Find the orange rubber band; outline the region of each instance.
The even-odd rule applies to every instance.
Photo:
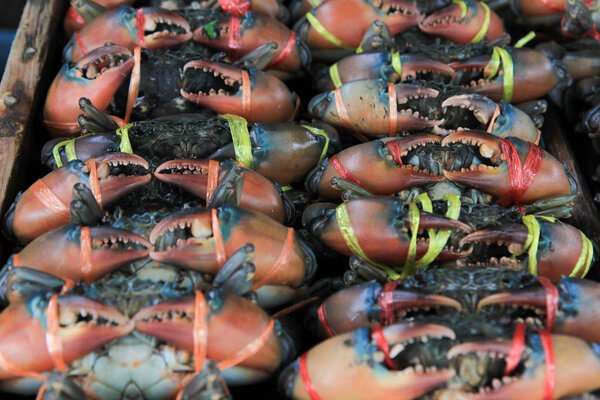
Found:
[[[141,48],[146,48],[146,45],[144,31],[145,20],[143,12],[143,8],[138,8],[136,11],[137,36],[138,44]]]
[[[38,179],[30,188],[34,196],[37,197],[40,202],[60,216],[69,219],[69,208],[63,202],[48,186],[42,179]]]
[[[226,253],[219,224],[217,213],[217,209],[211,209],[211,220],[212,224],[213,236],[215,241],[216,253],[216,257],[219,267],[223,266],[227,259],[226,257]]]
[[[242,72],[242,110],[245,116],[248,117],[250,116],[252,110],[251,103],[251,83],[248,71],[244,69]]]
[[[231,15],[229,22],[229,30],[228,47],[235,59],[238,52],[241,47],[241,22],[240,17],[235,15]]]
[[[20,258],[20,254],[19,253],[15,253],[13,256],[13,266],[18,267],[22,266]]]
[[[326,333],[329,337],[332,337],[336,335],[334,330],[333,329],[330,325],[327,319],[327,314],[325,308],[325,302],[324,302],[319,306],[318,311],[318,317]]]
[[[217,367],[221,370],[227,369],[241,363],[256,354],[264,345],[268,339],[274,327],[274,319],[271,318],[269,323],[267,327],[255,340],[251,342],[242,349],[237,352],[232,358],[222,361],[217,364]]]
[[[51,359],[56,369],[62,372],[66,371],[66,364],[64,360],[63,353],[62,343],[58,333],[59,324],[58,319],[58,294],[54,294],[49,301],[47,310],[46,311],[46,319],[47,325],[46,340],[48,352]]]
[[[345,105],[343,101],[341,93],[340,88],[336,88],[334,91],[335,102],[337,110],[339,115],[340,121],[346,129],[353,130],[352,125],[349,119]]]
[[[67,294],[75,285],[75,281],[67,278],[60,278],[62,279],[66,282],[63,285],[59,294],[60,296]]]
[[[86,226],[83,227],[81,227],[80,241],[81,253],[81,271],[83,280],[87,283],[91,283],[93,280],[89,277],[92,272],[92,250],[90,228]]]
[[[128,93],[126,108],[124,119],[124,121],[126,124],[130,121],[133,108],[136,100],[139,94],[139,89],[141,76],[141,47],[134,47],[134,64],[130,79]]]
[[[206,194],[206,204],[208,205],[211,199],[218,184],[219,178],[219,173],[220,163],[215,160],[209,160],[208,174]]]
[[[44,393],[47,391],[47,387],[45,384],[41,386],[37,394],[36,399],[37,400],[42,400],[43,398]]]
[[[396,134],[397,126],[398,119],[397,121],[397,109],[396,94],[395,85],[392,83],[388,83],[389,103],[389,118],[390,122],[389,131],[389,136],[393,138]]]
[[[288,227],[287,235],[282,249],[280,254],[278,258],[271,268],[263,277],[263,278],[255,282],[252,288],[254,290],[256,290],[268,283],[274,277],[278,275],[281,270],[287,266],[293,253],[294,247],[295,237],[294,228]]]
[[[276,59],[268,65],[265,69],[269,69],[274,68],[276,67],[288,57],[292,51],[295,44],[295,42],[296,36],[294,31],[293,30],[284,48],[280,53]]]
[[[500,113],[500,108],[498,104],[496,102],[496,107],[489,124],[486,131],[487,133],[491,133],[493,129],[493,126],[496,120]]]
[[[95,159],[91,158],[91,159],[87,160],[85,164],[87,165],[90,170],[89,175],[89,182],[90,188],[97,202],[97,203],[101,210],[103,209],[102,198],[100,188],[97,171],[97,167]]]
[[[83,55],[85,55],[89,52],[88,51],[85,45],[82,40],[81,36],[80,31],[77,31],[75,34],[75,38],[76,42],[79,46],[82,51]]]
[[[194,349],[193,353],[195,370],[196,374],[201,371],[206,358],[207,352],[208,329],[207,328],[208,305],[203,294],[200,290],[195,290],[194,314],[193,337]]]

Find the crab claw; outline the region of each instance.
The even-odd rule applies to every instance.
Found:
[[[283,202],[276,187],[272,182],[255,172],[251,170],[225,162],[220,163],[217,181],[221,184],[216,185],[211,200],[207,196],[210,172],[208,160],[183,159],[167,161],[156,168],[154,175],[158,180],[175,185],[184,189],[203,199],[207,199],[207,204],[214,205],[218,194],[221,202],[227,197],[233,197],[235,205],[260,212],[271,217],[279,222],[284,222],[286,215]],[[224,191],[228,193],[219,193]]]
[[[553,90],[559,81],[556,64],[542,52],[526,48],[505,48],[512,60],[513,75],[511,103],[518,103],[539,98]],[[497,73],[485,77],[484,70],[491,60],[491,55],[473,57],[464,61],[459,61],[448,64],[456,71],[455,83],[462,86],[475,93],[485,95],[496,102],[504,98],[504,64],[502,63]]]
[[[97,134],[77,137],[74,142],[75,154],[79,160],[85,161],[91,158],[98,157],[110,152],[118,152],[120,149],[121,137],[116,134],[110,133],[105,134]],[[51,169],[58,169],[57,160],[54,154],[55,147],[61,143],[70,139],[67,137],[58,137],[45,143],[41,152],[41,159],[42,163]],[[59,146],[58,151],[59,159],[62,166],[69,162],[67,153],[64,147]]]
[[[383,323],[380,319],[381,298],[381,284],[374,282],[357,285],[338,291],[325,300],[322,304],[319,319],[318,317],[321,336],[325,337],[325,333],[341,334],[366,326],[375,327]],[[441,312],[460,312],[463,308],[458,301],[445,296],[415,291],[395,289],[393,293],[391,307],[398,321],[409,312],[417,312],[421,310],[440,309]],[[317,319],[317,315],[313,315],[312,319]],[[330,332],[325,332],[326,328]]]
[[[376,78],[345,83],[335,91],[326,92],[313,97],[308,106],[308,110],[313,117],[320,119],[336,127],[341,127],[373,136],[389,135],[392,122],[390,118],[390,103],[397,108],[396,113],[395,132],[432,128],[441,124],[443,120],[430,120],[425,116],[421,116],[416,109],[415,103],[424,102],[431,98],[437,97],[439,92],[437,90],[420,85],[410,84],[395,84],[395,99],[390,97],[388,82]],[[347,120],[341,116],[347,115]],[[345,110],[340,110],[341,106]]]
[[[135,324],[114,309],[101,303],[79,296],[68,295],[57,298],[57,330],[53,333],[62,345],[62,357],[67,364],[72,362],[95,350],[99,347],[115,339],[126,335],[133,330]],[[34,297],[27,302],[12,304],[0,314],[0,353],[13,364],[22,369],[39,373],[55,369],[49,350],[47,326],[48,326],[47,301],[42,297]],[[0,366],[0,379],[15,378],[14,373]]]
[[[90,283],[118,267],[124,264],[129,263],[147,256],[151,245],[146,239],[141,236],[128,231],[107,226],[89,227],[89,243],[85,242],[82,236],[82,227],[69,224],[42,235],[31,242],[19,252],[19,264],[63,278],[74,280],[85,280]],[[81,247],[90,245],[91,251],[90,255],[83,255],[87,250]]]
[[[455,77],[454,70],[446,64],[418,54],[400,54],[399,59],[401,66],[401,77],[392,65],[392,53],[387,51],[372,53],[365,53],[350,55],[337,62],[337,73],[341,84],[364,79],[383,79],[389,82],[397,83],[411,78],[420,79],[427,77],[433,80],[449,81]],[[332,78],[330,67],[319,70],[315,77],[315,87],[321,91],[327,91],[334,90],[336,86]]]
[[[524,112],[508,103],[501,101],[498,104],[483,95],[473,94],[463,94],[454,96],[448,98],[442,102],[442,107],[459,107],[468,109],[472,111],[475,117],[484,127],[488,127],[494,115],[494,113],[498,108],[499,114],[494,120],[489,133],[503,138],[511,136],[516,137],[529,142],[536,143],[539,139],[538,131],[532,119]]]
[[[270,42],[275,42],[277,46],[274,56],[274,60],[270,67],[288,71],[296,71],[309,66],[311,59],[310,51],[298,37],[293,36],[293,32],[280,22],[263,14],[250,12],[240,18],[241,31],[239,41],[239,47],[232,47],[232,40],[230,40],[231,16],[222,15],[197,28],[193,34],[193,40],[200,42],[216,49],[228,52],[235,58],[243,56],[251,52],[257,48]]]
[[[80,114],[79,99],[83,97],[88,97],[99,111],[105,111],[110,103],[116,91],[128,75],[134,64],[132,54],[127,48],[120,46],[107,45],[89,52],[75,64],[69,63],[65,64],[55,78],[48,91],[43,112],[44,123],[54,136],[77,136],[80,131],[80,127],[77,121]]]
[[[487,6],[484,9],[484,3],[477,0],[460,0],[430,14],[419,22],[419,27],[423,32],[442,37],[457,43],[463,44],[481,41],[486,35],[491,43],[505,33],[502,21],[496,13]]]
[[[251,122],[284,122],[293,119],[299,105],[299,99],[297,95],[291,92],[285,84],[277,78],[268,74],[253,69],[247,70],[238,68],[230,65],[200,60],[188,62],[184,67],[184,76],[181,94],[185,99],[223,114],[229,113],[241,116]]]
[[[403,137],[373,141],[353,146],[340,152],[335,156],[337,160],[347,173],[343,177],[333,164],[331,159],[325,161],[307,175],[305,184],[308,190],[313,193],[328,199],[338,199],[340,194],[331,184],[332,178],[344,178],[355,183],[376,195],[389,195],[405,189],[443,181],[441,174],[442,168],[434,162],[429,162],[437,157],[420,157],[431,149],[431,153],[441,149],[440,145],[441,139],[434,135],[413,135]]]
[[[276,263],[285,246],[286,239],[289,234],[288,229],[271,218],[253,211],[233,206],[223,206],[216,209],[187,209],[173,214],[156,225],[150,235],[150,241],[157,250],[150,252],[150,257],[154,260],[215,275],[220,269],[217,253],[220,240],[216,239],[213,229],[218,228],[221,234],[225,257],[232,254],[246,243],[252,243],[255,248],[254,262],[256,269],[255,282],[261,282]],[[305,280],[312,278],[316,268],[314,254],[293,233],[293,243],[288,251],[289,259],[280,270],[265,283],[271,285],[301,286]],[[217,226],[214,226],[212,213],[216,213]]]
[[[365,255],[371,260],[378,263],[400,265],[405,264],[408,255],[411,238],[411,233],[409,229],[408,209],[399,199],[390,197],[374,197],[353,199],[345,203],[353,232]],[[353,254],[341,230],[335,209],[327,204],[319,210],[320,204],[316,204],[307,207],[302,219],[303,224],[306,229],[328,246],[341,253],[348,256]],[[430,240],[424,232],[429,229],[449,230],[454,233],[468,233],[472,231],[469,225],[462,222],[434,214],[421,211],[418,228],[419,235],[417,239],[416,250],[417,260],[424,255],[429,247]],[[470,249],[462,251],[447,245],[442,248],[436,260],[445,260],[463,258],[470,254]],[[309,219],[308,215],[316,216]]]
[[[207,358],[217,363],[231,359],[267,331],[270,321],[269,316],[257,305],[242,297],[223,291],[211,291],[205,295],[209,308],[207,321],[204,326],[207,332]],[[194,298],[165,302],[142,309],[133,318],[137,331],[153,336],[192,353],[194,352],[194,320],[196,319]],[[284,354],[275,328],[270,331],[256,352],[235,366],[223,370],[225,380],[229,383],[236,379],[243,381],[238,383],[250,383],[266,379],[280,364]]]
[[[486,388],[478,393],[469,393],[467,398],[479,400],[524,399],[529,400],[545,398],[546,388],[546,371],[548,367],[545,356],[540,335],[536,334],[526,335],[526,347],[522,354],[517,366],[508,377],[504,376],[504,368],[493,368],[505,363],[511,349],[511,341],[501,340],[474,342],[468,342],[456,345],[447,352],[448,358],[454,358],[471,353],[475,353],[479,355],[485,354],[499,358],[499,362],[490,363],[482,376],[486,376]],[[555,378],[553,400],[577,393],[583,393],[596,390],[599,386],[597,377],[600,373],[600,358],[589,344],[581,339],[570,336],[552,334],[549,340],[553,349]]]
[[[89,51],[103,46],[107,43],[112,43],[132,50],[137,46],[152,50],[171,48],[191,40],[192,35],[189,23],[182,17],[175,13],[160,8],[148,7],[137,9],[127,6],[123,6],[117,9],[109,11],[94,19],[75,35],[71,39],[64,50],[63,57],[65,61],[75,62],[82,58]],[[139,22],[143,22],[143,32],[139,32]]]
[[[498,198],[514,191],[509,174],[509,168],[507,162],[508,155],[503,152],[500,140],[506,140],[513,144],[520,159],[522,166],[534,145],[514,137],[502,139],[492,135],[476,131],[460,131],[443,138],[442,146],[452,146],[456,144],[475,146],[479,154],[470,167],[457,170],[444,170],[443,175],[449,180],[475,188]],[[571,194],[576,191],[576,185],[563,164],[544,150],[540,149],[541,159],[537,173],[529,186],[520,197],[520,203],[528,204],[540,199],[551,197]]]
[[[73,198],[73,186],[78,183],[82,183],[92,190],[98,202],[98,198],[102,202],[101,206],[107,206],[119,198],[149,182],[151,177],[148,171],[148,163],[141,157],[133,154],[119,153],[112,153],[94,159],[98,178],[97,189],[94,189],[95,183],[90,181],[91,163],[86,163],[76,160],[50,173],[36,182],[19,197],[11,211],[7,214],[6,225],[22,243],[26,243],[43,234],[64,225],[69,222],[69,205]]]
[[[453,369],[424,368],[418,352],[412,356],[404,355],[404,350],[420,348],[425,341],[433,341],[454,339],[455,335],[451,329],[438,325],[431,324],[423,325],[395,324],[382,329],[383,339],[388,343],[391,358],[394,365],[393,370],[384,360],[384,354],[368,328],[363,328],[328,339],[309,350],[306,354],[283,370],[279,380],[280,391],[289,398],[305,400],[316,398],[306,389],[305,382],[311,382],[313,394],[315,391],[321,399],[327,400],[343,398],[350,400],[391,398],[401,400],[414,399],[445,383],[456,375]],[[299,362],[305,364],[300,367]]]

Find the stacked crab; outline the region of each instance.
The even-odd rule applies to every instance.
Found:
[[[593,80],[594,69],[581,67],[580,54],[544,43],[532,50],[523,39],[512,46],[501,15],[517,11],[528,23],[553,21],[556,16],[533,1],[521,1],[521,11],[478,1],[341,0],[295,1],[287,7],[274,0],[186,0],[110,1],[73,0],[64,22],[69,39],[62,56],[65,63],[49,89],[42,118],[53,138],[42,149],[42,163],[52,170],[19,195],[5,217],[3,230],[15,242],[14,252],[0,273],[0,297],[9,305],[0,315],[0,385],[3,390],[53,399],[107,398],[192,399],[260,396],[305,399],[354,399],[555,398],[593,395],[600,387],[600,320],[593,306],[600,303],[600,285],[585,279],[594,261],[594,245],[581,230],[559,220],[570,214],[579,189],[573,174],[543,147],[544,95],[558,102],[573,77]],[[563,31],[576,34],[577,17],[562,20]]]

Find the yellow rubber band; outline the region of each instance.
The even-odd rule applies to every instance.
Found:
[[[453,0],[453,3],[459,5],[461,9],[461,19],[465,18],[465,17],[467,14],[467,7],[466,3],[462,0]]]
[[[517,48],[521,48],[533,39],[534,39],[536,35],[534,31],[530,31],[527,35],[521,38],[520,40],[515,43],[514,47]]]
[[[503,69],[503,101],[510,103],[512,99],[514,86],[514,66],[511,55],[506,49],[499,47],[494,47],[491,59],[490,60],[484,69],[484,78],[489,80],[496,76],[501,64]]]
[[[280,189],[284,192],[288,191],[293,189],[293,187],[289,185],[283,185],[285,186],[281,186]]]
[[[593,246],[591,242],[584,233],[580,231],[582,238],[582,250],[580,256],[576,265],[573,270],[569,275],[569,277],[576,277],[579,273],[581,269],[585,266],[585,269],[581,278],[584,278],[587,274],[591,265],[593,257]]]
[[[218,116],[228,121],[233,142],[236,160],[245,167],[251,169],[253,168],[253,157],[250,136],[247,125],[247,121],[242,117],[230,114],[221,114]]]
[[[116,132],[115,132],[121,139],[119,147],[121,152],[126,153],[133,154],[133,152],[131,144],[129,139],[128,132],[129,128],[134,124],[128,124],[116,130]]]
[[[309,125],[301,125],[305,128],[309,130],[312,134],[325,137],[326,141],[319,159],[318,164],[320,164],[324,159],[327,153],[330,140],[328,134],[322,129],[317,128]]]
[[[382,269],[388,276],[390,280],[398,279],[402,277],[391,268],[385,265],[376,263],[368,258],[360,246],[356,237],[353,231],[348,212],[346,203],[341,203],[336,209],[336,218],[342,234],[347,245],[350,249],[352,253],[357,255],[374,265]]]
[[[75,140],[77,140],[84,137],[91,136],[95,135],[95,133],[90,133],[74,138],[65,140],[58,143],[53,147],[52,153],[58,168],[63,166],[62,160],[59,152],[61,147],[65,147],[65,153],[67,157],[67,162],[69,162],[78,159],[75,148]]]
[[[472,39],[471,43],[478,43],[483,40],[487,31],[489,27],[490,22],[491,12],[489,6],[484,2],[480,2],[483,7],[485,11],[484,21],[482,26],[481,28],[474,38]]]
[[[334,63],[329,69],[329,73],[332,80],[334,84],[335,88],[339,88],[342,84],[339,74],[338,68],[338,64]]]
[[[362,42],[360,46],[359,44],[359,47],[356,49],[355,54],[362,54],[364,51],[362,47]]]
[[[393,51],[391,52],[392,56],[392,66],[394,70],[399,76],[399,80],[403,79],[402,78],[402,66],[399,52],[397,51]]]
[[[311,26],[322,36],[331,43],[341,48],[349,50],[357,50],[354,47],[347,45],[342,42],[328,31],[326,29],[311,12],[306,13],[306,17]]]
[[[324,0],[308,0],[308,3],[314,8],[318,7],[323,1]]]

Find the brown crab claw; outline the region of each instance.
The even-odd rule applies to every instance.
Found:
[[[75,64],[68,63],[64,65],[55,78],[49,89],[46,99],[43,113],[44,123],[55,137],[62,136],[77,136],[80,130],[77,120],[81,112],[79,105],[79,98],[84,97],[89,98],[96,108],[101,111],[106,110],[114,95],[133,67],[132,53],[126,48],[121,46],[107,45],[91,51]]]
[[[107,12],[92,20],[80,31],[73,36],[65,48],[63,55],[63,59],[73,62],[77,61],[89,51],[103,46],[107,43],[112,43],[133,50],[136,45],[151,50],[171,48],[190,40],[192,35],[189,23],[182,17],[173,12],[158,8],[148,7],[137,9],[128,6],[124,6]],[[143,22],[143,32],[139,32],[139,22]]]
[[[104,344],[127,334],[133,330],[135,324],[111,307],[84,297],[68,295],[57,298],[57,314],[50,314],[51,319],[56,317],[58,326],[55,331],[48,333],[48,316],[47,311],[48,301],[36,296],[25,303],[12,304],[0,314],[0,351],[4,357],[17,366],[27,371],[44,372],[55,368],[54,364],[48,350],[50,346],[47,341],[51,334],[62,345],[61,355],[66,364],[70,363],[93,351]],[[13,373],[0,366],[0,380],[15,377]]]
[[[461,44],[481,41],[486,35],[491,42],[497,39],[505,32],[502,21],[494,11],[489,9],[486,10],[480,1],[476,0],[462,0],[459,2],[455,2],[441,9],[436,11],[424,18],[419,23],[419,27],[423,32],[442,37]]]
[[[299,99],[282,81],[275,77],[257,70],[243,70],[230,65],[200,60],[188,62],[184,67],[184,76],[181,94],[185,99],[223,114],[229,113],[244,117],[250,122],[283,122],[293,119],[296,112]]]
[[[89,229],[89,242],[82,234],[83,227],[69,224],[47,233],[30,242],[19,254],[19,264],[63,278],[74,280],[84,280],[90,283],[120,266],[148,256],[151,243],[141,236],[128,231],[107,226],[88,227],[84,229]],[[91,250],[87,256],[85,246],[90,246]]]

